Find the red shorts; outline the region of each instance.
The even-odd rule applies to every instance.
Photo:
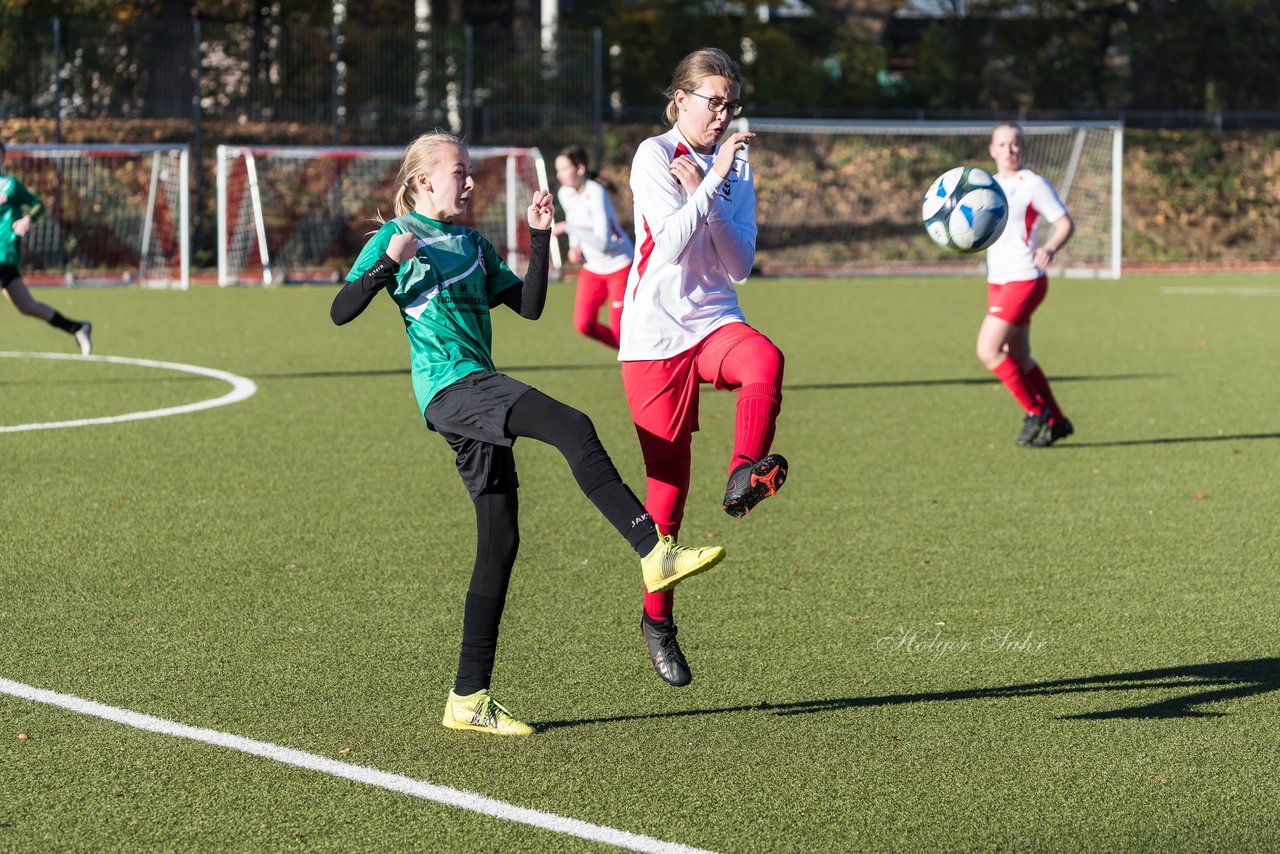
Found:
[[[988,284],[988,313],[1015,326],[1025,326],[1029,324],[1033,313],[1045,298],[1048,285],[1047,275],[1043,274],[1034,280],[1017,281],[1001,284]]]
[[[692,348],[667,359],[621,362],[621,370],[624,387],[634,422],[638,429],[667,441],[698,431],[699,383],[710,383],[717,389],[737,389],[737,384],[725,380],[720,371],[721,363],[730,350],[745,340],[757,337],[767,340],[764,335],[745,323],[735,322],[718,328]]]

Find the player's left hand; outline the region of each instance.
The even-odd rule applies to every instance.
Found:
[[[1054,258],[1056,253],[1052,250],[1044,246],[1040,246],[1033,252],[1033,263],[1038,269],[1047,270]]]
[[[720,144],[711,168],[722,178],[727,179],[733,168],[733,163],[738,154],[746,150],[751,140],[756,136],[753,132],[734,132]]]
[[[543,229],[549,229],[552,225],[554,210],[552,194],[544,190],[538,190],[533,193],[533,197],[527,213],[530,228]]]
[[[25,236],[28,232],[31,226],[32,221],[30,215],[26,215],[12,223],[12,231],[19,237]]]

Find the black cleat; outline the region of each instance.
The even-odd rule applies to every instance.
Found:
[[[1027,413],[1021,432],[1015,442],[1019,446],[1035,445],[1038,438],[1045,430],[1049,422],[1049,412],[1045,410],[1039,413]]]
[[[672,686],[680,687],[688,685],[692,678],[690,670],[676,639],[677,629],[673,620],[669,619],[654,623],[645,615],[642,619],[642,632],[649,654],[654,669],[661,678]]]
[[[1067,437],[1075,433],[1071,421],[1063,416],[1055,416],[1043,431],[1031,444],[1036,447],[1047,447],[1059,440]]]
[[[742,518],[762,500],[775,494],[785,482],[788,474],[788,463],[781,454],[770,454],[754,464],[744,463],[736,468],[729,478],[723,504],[725,512],[736,518]]]

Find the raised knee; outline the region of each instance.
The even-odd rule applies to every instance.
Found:
[[[994,347],[979,340],[976,350],[977,359],[989,370],[993,370],[1002,361],[1005,355],[1001,347]]]
[[[580,446],[585,444],[597,435],[591,418],[583,412],[575,409],[565,417],[564,426],[572,433],[574,442]]]

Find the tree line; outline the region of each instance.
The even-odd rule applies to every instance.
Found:
[[[1089,111],[1149,110],[1280,111],[1280,0],[959,0],[774,0],[774,4],[715,0],[563,0],[555,38],[600,28],[607,47],[607,87],[611,109],[655,104],[677,59],[692,49],[709,44],[723,47],[742,61],[749,84],[743,98],[752,110],[774,114],[882,109]],[[21,61],[26,44],[4,34],[21,32],[20,25],[51,19],[139,25],[200,19],[216,24],[250,24],[266,30],[311,27],[327,32],[337,21],[345,30],[416,32],[420,40],[461,25],[511,31],[515,51],[544,55],[549,45],[538,18],[539,0],[364,0],[359,4],[330,0],[9,0],[0,11],[0,69]],[[157,81],[175,61],[174,52],[157,43],[143,61],[155,64]]]

